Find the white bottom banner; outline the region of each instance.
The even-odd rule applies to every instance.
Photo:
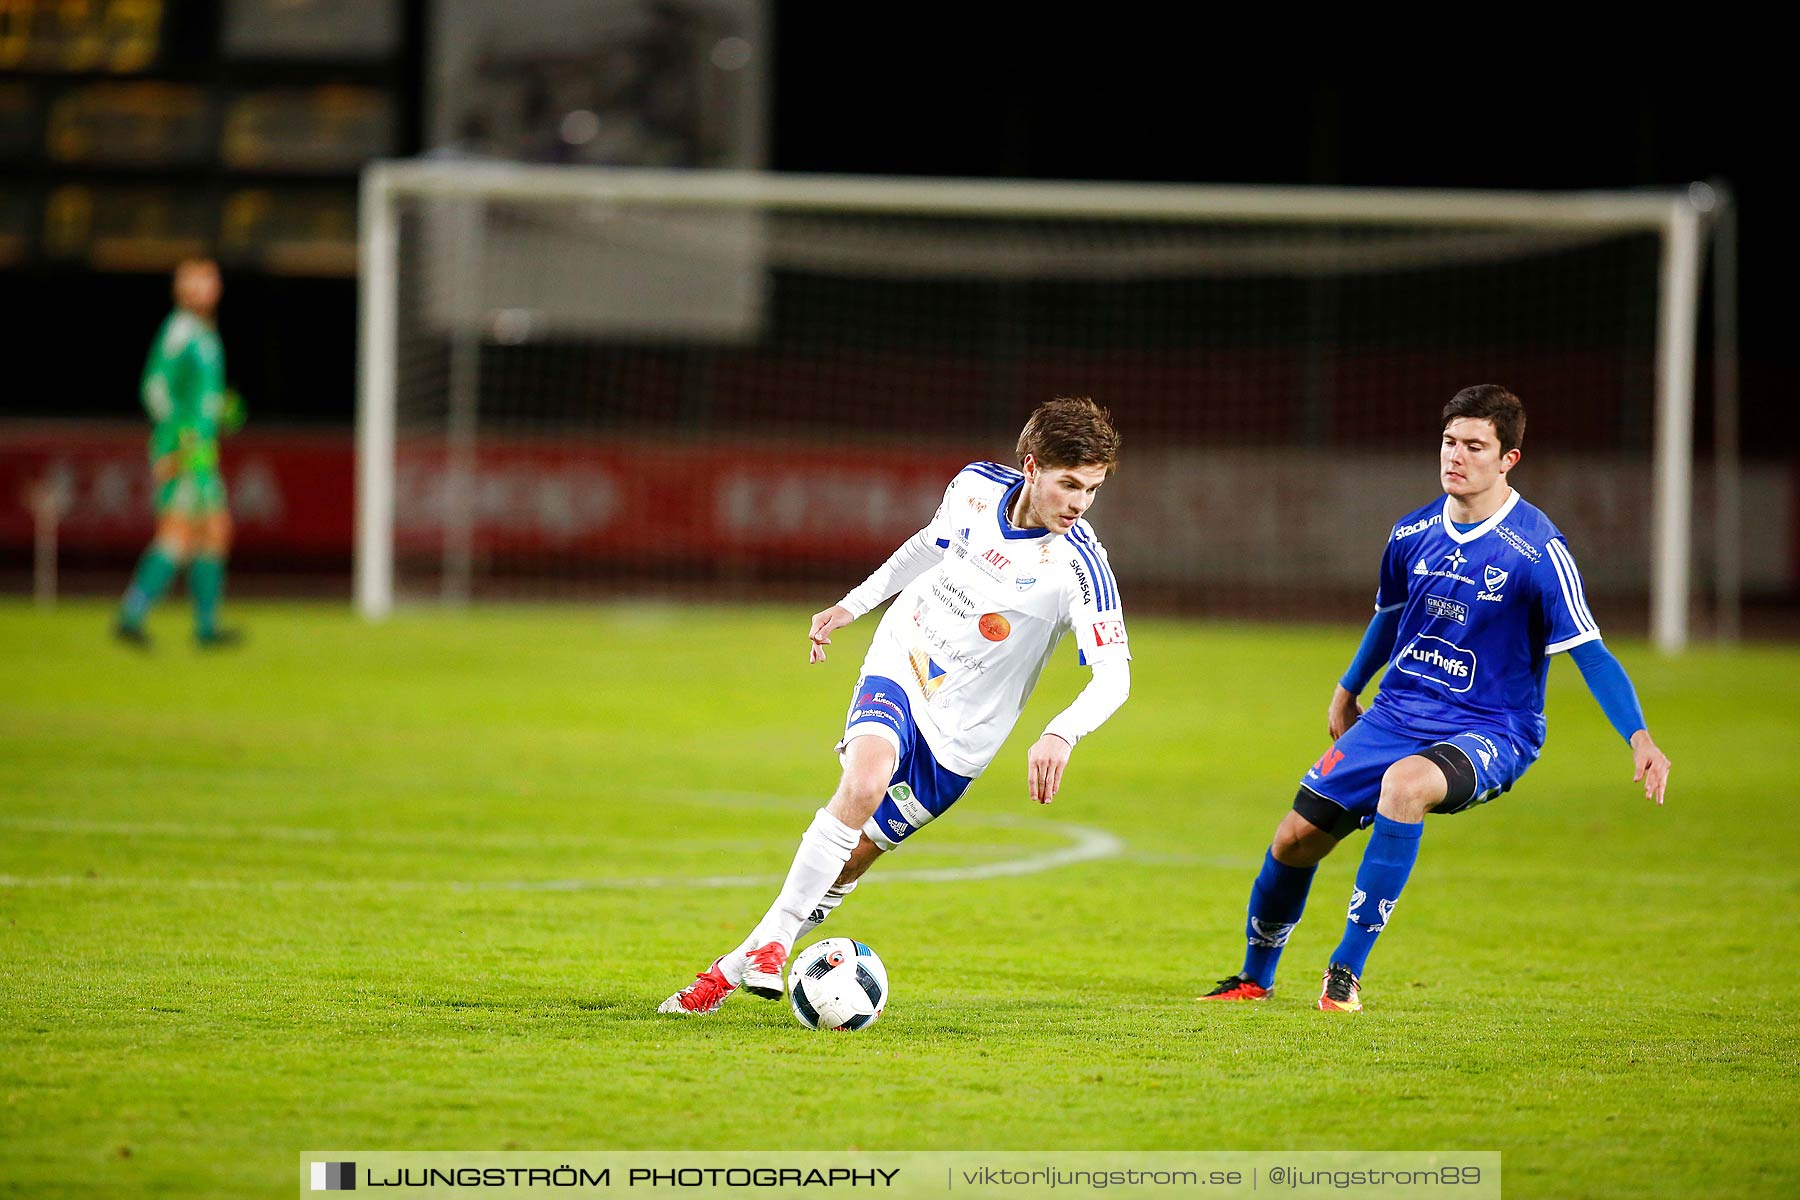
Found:
[[[830,1197],[837,1196],[1012,1198],[1104,1192],[1136,1197],[1238,1197],[1269,1196],[1497,1200],[1501,1192],[1501,1154],[1493,1151],[1378,1151],[1286,1152],[1187,1151],[725,1152],[429,1152],[350,1150],[307,1152],[300,1157],[300,1195],[349,1190],[398,1197],[525,1195]]]

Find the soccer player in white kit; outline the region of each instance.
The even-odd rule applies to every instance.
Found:
[[[1019,470],[988,462],[971,463],[953,478],[932,521],[837,604],[812,616],[809,661],[823,663],[832,633],[899,593],[877,630],[855,686],[838,752],[844,771],[836,791],[805,832],[781,892],[750,934],[657,1009],[665,1014],[713,1013],[738,987],[769,1000],[784,995],[783,967],[797,940],[827,918],[871,864],[949,808],[998,754],[1060,639],[1072,630],[1091,680],[1071,705],[1051,720],[1026,756],[1028,796],[1048,804],[1058,792],[1072,749],[1128,698],[1130,657],[1118,587],[1100,542],[1083,516],[1116,464],[1120,439],[1107,412],[1088,398],[1057,397],[1035,410],[1018,439]]]

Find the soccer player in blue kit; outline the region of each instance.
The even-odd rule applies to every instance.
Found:
[[[1541,751],[1545,734],[1544,697],[1549,656],[1567,650],[1611,723],[1628,744],[1647,798],[1662,804],[1671,763],[1651,737],[1630,679],[1603,643],[1571,552],[1558,528],[1508,484],[1506,475],[1518,463],[1526,418],[1520,399],[1497,385],[1481,385],[1460,390],[1444,408],[1439,477],[1446,496],[1403,516],[1391,531],[1381,564],[1375,614],[1327,709],[1332,747],[1305,773],[1291,811],[1280,822],[1250,894],[1244,968],[1200,999],[1210,1001],[1257,1001],[1271,997],[1278,960],[1302,913],[1317,864],[1350,832],[1373,826],[1356,878],[1343,937],[1329,961],[1317,1007],[1328,1012],[1360,1011],[1360,981],[1369,952],[1390,918],[1417,857],[1426,813],[1462,813],[1511,789]],[[1357,698],[1381,665],[1389,664],[1376,699],[1365,714]]]

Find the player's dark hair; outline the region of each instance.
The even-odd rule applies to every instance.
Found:
[[[1459,418],[1486,419],[1493,424],[1502,454],[1521,447],[1526,427],[1526,413],[1519,398],[1500,385],[1486,384],[1467,387],[1455,394],[1443,409],[1441,430]]]
[[[1016,449],[1020,463],[1029,454],[1043,467],[1059,468],[1101,465],[1110,474],[1116,466],[1121,438],[1113,425],[1110,412],[1087,397],[1059,396],[1040,405],[1031,415],[1020,434]]]

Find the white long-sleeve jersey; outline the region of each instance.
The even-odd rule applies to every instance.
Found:
[[[900,595],[882,619],[861,670],[895,680],[906,691],[914,719],[941,766],[972,779],[986,769],[1013,728],[1042,671],[1065,632],[1074,631],[1082,661],[1094,670],[1093,681],[1045,730],[1074,743],[1105,721],[1129,693],[1129,649],[1119,592],[1104,549],[1085,519],[1063,534],[1012,527],[1006,510],[1023,478],[1018,471],[989,461],[968,465],[951,481],[934,519],[839,603],[859,618],[896,593]]]

